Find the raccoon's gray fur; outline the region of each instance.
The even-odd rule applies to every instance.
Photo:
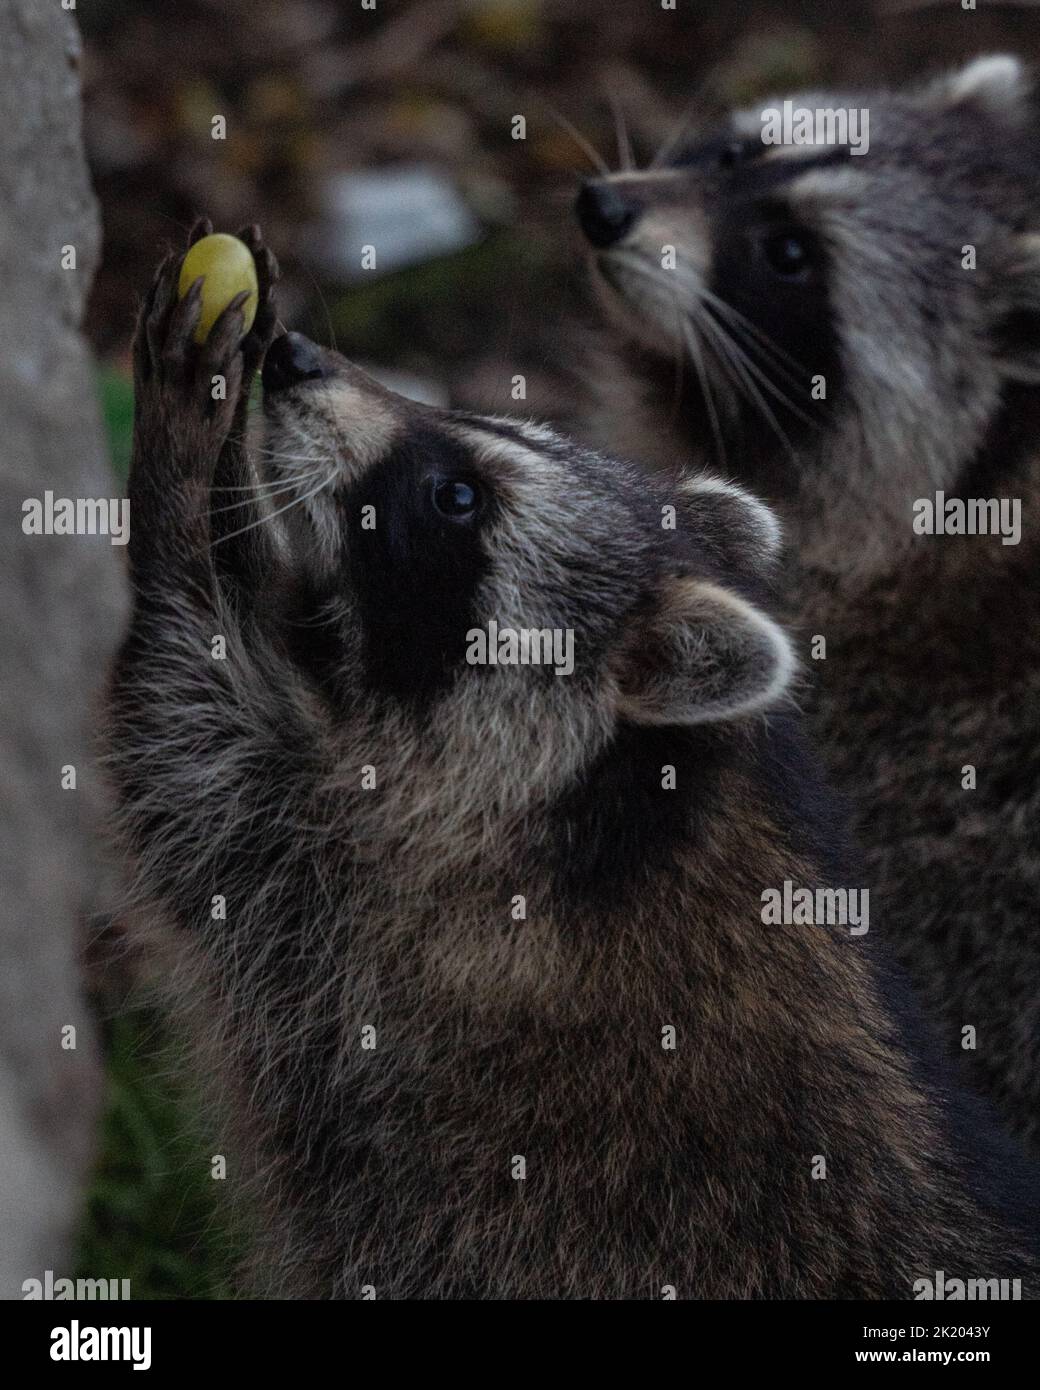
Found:
[[[239,1140],[221,1134],[233,1187],[246,1182],[245,1136],[270,1220],[252,1279],[284,1295],[512,1298],[912,1296],[913,1280],[935,1274],[1034,1279],[1035,1262],[969,1192],[938,1096],[918,1079],[862,940],[829,926],[764,926],[763,889],[838,882],[828,816],[785,698],[791,649],[759,598],[777,550],[778,529],[762,504],[707,477],[650,489],[638,471],[579,449],[544,428],[435,410],[390,394],[340,357],[291,334],[275,339],[264,365],[267,473],[294,499],[284,537],[258,523],[285,500],[254,502],[253,476],[238,438],[251,367],[271,334],[270,258],[251,234],[263,287],[259,323],[240,354],[238,309],[225,312],[202,350],[190,344],[199,295],[174,303],[180,257],[164,261],[138,327],[130,558],[137,603],[111,686],[110,756],[120,833],[136,869],[142,916],[166,918],[171,978],[238,1104]],[[466,645],[493,620],[505,628],[574,631],[575,668],[470,664]],[[211,400],[215,374],[228,380],[228,401]]]
[[[1031,82],[1016,59],[986,58],[914,92],[797,96],[792,109],[867,109],[870,150],[764,145],[762,109],[742,112],[659,170],[592,183],[582,194],[578,211],[596,245],[596,278],[620,334],[600,369],[605,391],[598,437],[663,470],[717,460],[781,511],[790,546],[785,610],[801,630],[806,657],[816,636],[826,638],[826,660],[811,661],[815,725],[836,783],[849,792],[881,916],[939,1025],[948,1052],[959,1056],[1022,1137],[1040,1143],[1040,553],[1036,526],[1040,437],[1040,110]],[[914,504],[939,492],[960,499],[1020,499],[1021,540],[1005,545],[1000,535],[916,535]],[[675,247],[677,269],[661,269],[664,247]]]

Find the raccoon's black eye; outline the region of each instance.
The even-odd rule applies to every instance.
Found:
[[[793,281],[806,279],[815,268],[818,261],[815,244],[811,236],[800,231],[785,230],[768,234],[763,244],[763,253],[771,269],[782,278]]]
[[[440,514],[452,520],[468,520],[479,510],[480,500],[478,489],[471,483],[460,478],[435,482],[432,493],[433,505]]]

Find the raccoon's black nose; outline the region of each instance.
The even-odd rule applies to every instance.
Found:
[[[617,186],[609,181],[589,179],[583,183],[576,200],[575,209],[578,220],[587,238],[595,247],[604,248],[618,242],[634,223],[639,212],[639,207],[627,200]]]
[[[323,356],[320,348],[303,335],[295,332],[289,332],[275,339],[268,350],[262,371],[262,379],[265,390],[270,392],[288,388],[303,381],[325,377],[329,372],[323,364]]]

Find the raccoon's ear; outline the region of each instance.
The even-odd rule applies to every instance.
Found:
[[[1013,251],[1001,277],[1000,305],[994,329],[998,359],[1008,377],[1025,382],[1040,383],[1040,233],[1022,234],[1016,238]]]
[[[686,476],[678,485],[682,521],[692,527],[698,546],[719,558],[726,568],[762,577],[772,572],[783,546],[780,522],[770,508],[737,485],[709,475]]]
[[[790,684],[795,662],[788,638],[774,621],[738,595],[713,583],[687,576],[672,576],[659,583],[649,606],[630,625],[612,664],[619,714],[638,724],[685,725],[730,719],[762,710],[778,701]]]
[[[1016,114],[1027,107],[1033,86],[1030,71],[1017,56],[1001,54],[982,56],[971,61],[961,68],[939,78],[926,89],[926,97],[933,103],[942,107],[973,105],[994,115]]]

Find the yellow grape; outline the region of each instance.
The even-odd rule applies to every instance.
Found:
[[[182,299],[198,277],[203,276],[201,312],[194,336],[195,343],[204,344],[215,321],[233,298],[242,291],[249,290],[251,294],[242,307],[245,333],[249,331],[254,321],[258,305],[258,283],[252,254],[246,245],[236,237],[226,234],[213,234],[202,238],[191,247],[185,257],[178,281],[178,297]]]

